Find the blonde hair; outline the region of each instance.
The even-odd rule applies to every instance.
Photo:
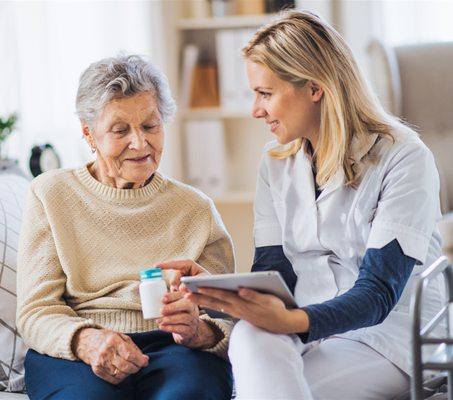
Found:
[[[348,186],[357,187],[360,173],[353,166],[351,143],[354,135],[361,143],[366,143],[367,135],[376,134],[381,137],[386,136],[393,140],[392,130],[402,122],[385,111],[365,81],[350,49],[339,33],[327,23],[314,14],[307,12],[283,11],[277,19],[259,29],[242,51],[247,60],[265,65],[281,79],[300,87],[311,81],[320,86],[324,92],[320,105],[320,123],[317,147],[314,154],[316,161],[317,172],[316,181],[322,188],[339,169],[343,168]],[[290,146],[283,150],[273,149],[268,152],[275,158],[283,159],[295,154],[303,147],[304,139],[296,139]]]

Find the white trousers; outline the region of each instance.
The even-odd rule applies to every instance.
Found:
[[[258,328],[244,321],[239,321],[234,327],[230,340],[229,356],[232,364],[238,400],[322,400],[380,400],[391,399],[409,389],[410,383],[409,376],[367,345],[351,340],[333,337],[313,344],[304,345],[296,335],[273,334]]]

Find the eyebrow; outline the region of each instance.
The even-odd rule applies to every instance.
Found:
[[[272,88],[268,87],[267,87],[258,86],[252,89],[255,91],[259,91],[264,89],[265,90],[272,90]]]
[[[124,117],[120,114],[116,114],[111,122],[111,125],[115,124],[119,122],[123,122]],[[152,112],[148,114],[145,118],[145,120],[152,118],[158,117],[159,115],[157,112],[153,111]]]

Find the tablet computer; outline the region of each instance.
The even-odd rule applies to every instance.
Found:
[[[278,271],[264,271],[262,272],[242,273],[210,275],[203,275],[188,277],[182,277],[181,282],[192,292],[197,292],[199,288],[205,287],[208,288],[215,288],[233,291],[237,292],[242,287],[252,289],[263,293],[272,294],[280,298],[288,308],[296,308],[297,304],[291,292],[282,277]]]

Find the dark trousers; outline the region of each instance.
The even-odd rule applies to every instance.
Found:
[[[138,372],[129,376],[118,385],[113,385],[96,376],[92,371],[90,366],[80,361],[71,361],[47,356],[30,349],[27,353],[25,361],[25,382],[29,397],[33,400],[130,400],[205,400],[230,400],[232,392],[232,375],[230,363],[210,353],[191,349],[174,343],[171,334],[160,331],[154,331],[129,335],[144,354],[149,355],[149,365]]]

